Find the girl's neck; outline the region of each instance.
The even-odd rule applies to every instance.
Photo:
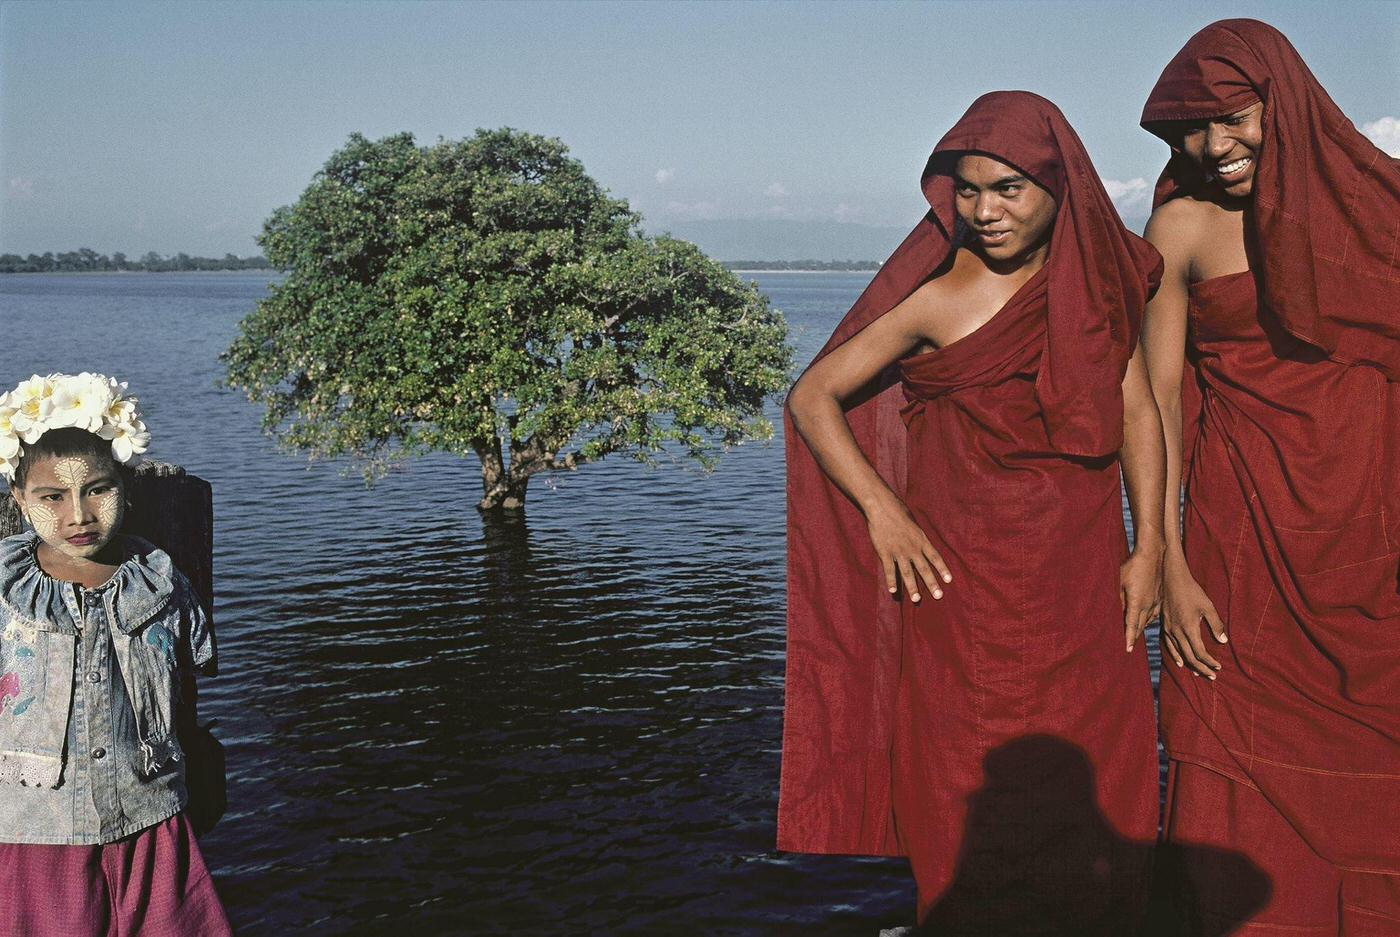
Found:
[[[78,558],[68,557],[41,541],[36,549],[36,558],[42,571],[55,581],[76,583],[86,589],[94,589],[106,583],[115,575],[121,561],[114,541],[100,554],[91,558]]]

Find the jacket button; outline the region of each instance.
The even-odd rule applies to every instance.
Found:
[[[87,681],[95,684],[101,681],[101,677],[100,673],[96,671],[92,671],[87,674]]]
[[[94,749],[93,748],[91,755],[94,760],[100,760],[106,755],[105,748],[99,747]]]

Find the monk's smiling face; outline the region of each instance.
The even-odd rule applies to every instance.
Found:
[[[1013,167],[987,156],[970,154],[959,157],[954,176],[956,206],[959,216],[972,233],[970,246],[990,259],[1005,262],[1029,257],[1048,243],[1058,207],[1051,194]]]
[[[86,455],[39,457],[28,468],[23,489],[14,491],[14,497],[44,543],[65,556],[75,559],[93,559],[110,543],[120,528],[124,512],[124,494],[119,473],[114,461]]]
[[[1248,108],[1224,117],[1208,120],[1182,122],[1181,151],[1219,186],[1226,195],[1236,198],[1245,198],[1252,194],[1258,156],[1262,140],[1262,102],[1257,102]]]

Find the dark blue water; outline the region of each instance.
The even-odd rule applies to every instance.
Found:
[[[32,372],[98,370],[129,380],[144,404],[156,458],[179,463],[213,483],[216,507],[216,610],[224,675],[204,684],[204,716],[218,718],[230,772],[230,811],[202,844],[236,928],[243,934],[446,934],[873,933],[912,920],[912,891],[903,862],[786,856],[773,851],[782,696],[784,511],[781,442],[740,446],[710,475],[680,464],[651,469],[616,456],[572,474],[535,479],[524,523],[485,526],[474,508],[481,486],[475,462],[442,455],[415,461],[367,490],[357,475],[278,451],[258,430],[259,410],[217,384],[220,354],[265,288],[267,277],[250,274],[0,276],[0,383],[7,388]],[[773,274],[756,279],[790,321],[800,361],[807,361],[868,280],[870,274]]]

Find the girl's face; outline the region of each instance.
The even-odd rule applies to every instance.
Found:
[[[65,556],[74,559],[93,559],[108,545],[119,530],[124,514],[125,497],[121,479],[114,463],[109,459],[99,459],[89,455],[40,458],[29,466],[23,490],[15,490],[14,498],[44,543]]]
[[[1262,141],[1262,102],[1257,102],[1248,108],[1227,116],[1205,121],[1193,121],[1184,123],[1181,146],[1182,152],[1216,182],[1227,196],[1244,199],[1252,194],[1258,156]]]

